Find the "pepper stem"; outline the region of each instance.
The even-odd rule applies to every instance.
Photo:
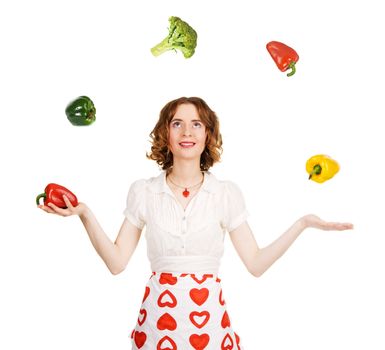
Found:
[[[295,74],[296,70],[295,66],[296,62],[294,62],[294,61],[290,63],[288,69],[292,69],[293,70],[286,75],[289,77]]]
[[[96,109],[95,108],[91,108],[86,118],[86,119],[88,122],[92,122],[94,120],[96,112]]]
[[[36,198],[36,204],[39,205],[40,203],[39,204],[40,198],[44,198],[45,200],[46,196],[46,193],[41,193],[43,194],[39,194]]]
[[[314,174],[319,175],[320,175],[322,171],[322,167],[318,164],[313,167],[313,171],[311,172],[309,176],[309,180],[311,179]]]

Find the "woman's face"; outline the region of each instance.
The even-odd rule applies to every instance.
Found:
[[[169,146],[174,158],[189,159],[200,158],[201,155],[205,148],[206,136],[206,128],[199,116],[195,105],[188,103],[178,105],[176,112],[169,125]]]

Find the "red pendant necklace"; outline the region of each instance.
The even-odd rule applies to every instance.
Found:
[[[202,180],[198,183],[194,185],[189,187],[183,186],[178,185],[173,182],[170,177],[169,175],[168,178],[172,184],[180,188],[182,188],[185,190],[182,192],[183,196],[187,198],[190,194],[189,188],[190,190],[192,189],[203,183],[204,179],[204,174],[202,171]]]

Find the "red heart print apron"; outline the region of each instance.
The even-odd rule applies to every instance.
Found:
[[[132,350],[242,350],[239,336],[233,331],[222,293],[220,279],[212,274],[197,274],[154,272],[146,285],[145,291],[136,326],[131,334]]]

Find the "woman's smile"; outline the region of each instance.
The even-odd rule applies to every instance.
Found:
[[[191,148],[196,144],[192,142],[182,142],[178,144],[183,148]]]

